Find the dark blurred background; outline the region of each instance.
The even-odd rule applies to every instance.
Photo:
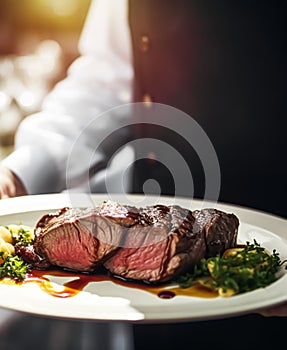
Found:
[[[44,97],[54,84],[65,76],[67,68],[74,59],[79,55],[77,47],[79,37],[91,0],[0,0],[0,7],[0,160],[8,154],[13,148],[14,133],[19,123],[25,116],[38,110]]]

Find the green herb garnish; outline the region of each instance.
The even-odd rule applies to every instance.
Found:
[[[264,288],[272,283],[278,278],[277,273],[279,269],[286,261],[281,262],[279,255],[274,249],[272,254],[262,247],[254,240],[253,244],[247,243],[245,247],[232,249],[227,250],[222,256],[218,255],[207,259],[202,259],[198,265],[196,265],[192,271],[180,277],[177,281],[182,288],[186,288],[196,283],[206,284],[208,287],[218,291],[220,295],[227,296],[246,292],[260,288]]]
[[[30,230],[23,228],[25,227],[19,226],[18,230],[17,232],[10,229],[11,235],[12,235],[13,245],[19,243],[24,246],[27,246],[33,243],[33,238],[31,235],[31,234]],[[8,227],[7,227],[8,229],[10,228]]]
[[[7,255],[4,259],[4,261],[0,266],[0,278],[8,277],[16,280],[21,281],[25,278],[28,271],[30,267],[30,265],[24,262],[20,257],[11,255]],[[0,257],[2,257],[4,253],[0,252]]]

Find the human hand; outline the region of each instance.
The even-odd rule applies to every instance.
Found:
[[[278,316],[279,317],[287,317],[287,302],[285,302],[285,303],[266,308],[259,311],[258,313],[263,316],[270,317]]]
[[[18,196],[26,195],[28,193],[27,192],[23,184],[19,178],[10,170],[2,166],[0,166],[0,199],[1,199]]]

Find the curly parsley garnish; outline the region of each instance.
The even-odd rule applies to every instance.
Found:
[[[186,288],[196,283],[199,283],[219,292],[220,296],[229,296],[235,294],[243,293],[268,286],[276,280],[279,269],[286,261],[281,262],[279,255],[274,249],[272,254],[262,247],[254,240],[253,244],[247,243],[245,247],[241,248],[228,249],[223,255],[201,260],[199,264],[194,267],[193,271],[182,276],[177,281],[182,288]]]
[[[19,255],[15,255],[17,245],[26,247],[33,244],[34,236],[34,229],[30,227],[20,224],[16,225],[12,224],[7,226],[0,226],[0,231],[1,235],[0,240],[0,279],[6,277],[10,278],[17,281],[21,281],[25,278],[27,273],[31,266],[25,262]]]
[[[21,281],[25,278],[30,266],[26,263],[19,257],[16,254],[15,256],[11,255],[7,255],[4,259],[4,261],[0,266],[0,278],[2,278],[6,277],[20,281]],[[0,256],[0,258],[3,254],[1,251]]]

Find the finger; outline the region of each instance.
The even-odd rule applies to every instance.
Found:
[[[287,317],[287,303],[285,303],[272,307],[263,309],[258,311],[259,314],[266,317]]]
[[[0,199],[6,199],[10,197],[5,193],[0,191]]]

